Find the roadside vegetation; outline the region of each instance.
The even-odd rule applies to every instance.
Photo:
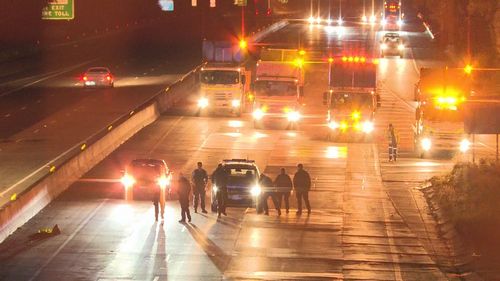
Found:
[[[500,248],[497,241],[500,234],[500,164],[496,162],[486,161],[482,160],[479,164],[467,163],[457,164],[449,175],[438,177],[431,178],[434,194],[434,198],[440,207],[447,219],[454,225],[456,229],[471,246],[476,251],[485,253],[496,248]]]

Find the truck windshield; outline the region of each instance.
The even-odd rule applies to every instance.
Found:
[[[372,96],[370,94],[360,93],[355,94],[349,93],[336,93],[332,95],[331,104],[332,108],[346,108],[350,109],[355,108],[372,108],[373,104]]]
[[[285,81],[261,81],[255,81],[255,91],[257,96],[297,96],[297,85],[295,82]]]
[[[201,83],[206,84],[238,84],[239,82],[239,72],[237,71],[221,70],[205,70],[201,72]]]

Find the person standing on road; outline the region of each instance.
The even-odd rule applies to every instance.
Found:
[[[165,200],[161,199],[162,192],[161,191],[161,187],[158,185],[154,185],[153,187],[152,185],[151,199],[153,203],[155,211],[155,221],[158,221],[158,216],[161,210],[161,218],[163,221],[164,217],[164,212]]]
[[[293,185],[290,176],[286,174],[286,172],[285,168],[281,168],[280,173],[276,178],[274,182],[274,186],[275,186],[277,190],[277,194],[278,208],[281,209],[282,203],[284,197],[286,213],[288,214],[289,212],[289,199],[292,189]]]
[[[298,163],[297,167],[297,171],[294,176],[293,180],[293,184],[296,194],[298,206],[297,215],[302,215],[302,199],[303,199],[308,210],[308,214],[312,213],[309,201],[308,195],[311,185],[311,181],[309,173],[303,169],[303,165]]]
[[[221,213],[222,214],[227,217],[226,211],[227,189],[227,184],[228,176],[226,171],[222,164],[219,164],[215,171],[212,174],[211,181],[212,179],[212,188],[216,188],[217,207],[218,217],[221,217]]]
[[[281,215],[281,211],[275,195],[272,179],[263,173],[260,176],[259,182],[262,192],[261,202],[265,215],[269,215],[269,208],[267,202],[270,196],[272,200],[275,207],[278,212],[278,215]]]
[[[200,205],[203,213],[207,213],[205,206],[206,187],[208,182],[208,175],[206,171],[202,167],[202,162],[197,162],[197,168],[192,173],[193,190],[194,200],[194,212],[197,213],[198,202],[200,201]]]
[[[190,221],[191,223],[191,217],[189,209],[189,198],[191,190],[191,185],[188,179],[181,173],[179,175],[178,182],[178,186],[177,184],[178,190],[177,189],[179,200],[179,201],[181,208],[181,220],[178,221],[183,224],[186,220],[186,215],[189,223]]]
[[[399,138],[397,132],[392,124],[389,124],[389,127],[387,132],[389,151],[389,162],[395,161],[397,160],[398,144]]]

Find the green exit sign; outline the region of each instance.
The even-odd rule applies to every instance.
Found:
[[[42,11],[42,19],[47,20],[70,20],[74,19],[74,0],[49,0],[47,5]]]

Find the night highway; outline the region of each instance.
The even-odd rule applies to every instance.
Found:
[[[307,1],[298,4],[291,1],[269,1],[269,7],[250,0],[246,13],[248,24],[245,39],[241,35],[241,8],[228,4],[210,8],[207,0],[193,13],[188,4],[175,6],[177,23],[161,10],[135,25],[121,24],[122,30],[47,47],[38,53],[0,62],[0,280],[412,280],[500,280],[500,271],[493,258],[489,267],[478,267],[461,240],[444,231],[441,210],[430,204],[425,193],[431,178],[448,174],[457,163],[496,158],[496,135],[478,134],[470,138],[462,132],[439,139],[443,131],[419,136],[420,113],[427,101],[416,94],[416,88],[424,92],[422,69],[463,68],[439,46],[415,7],[402,0],[406,18],[399,17],[397,30],[389,29],[392,14],[384,10],[382,1],[373,1],[376,20],[360,19],[364,10],[369,17],[372,1],[358,1],[338,7],[339,1]],[[272,199],[265,198],[270,210],[267,216],[258,208],[265,200],[255,199],[268,194],[262,182],[250,187],[254,205],[228,206],[225,215],[218,215],[212,194],[222,191],[213,172],[224,159],[256,164],[258,171],[274,180],[282,167],[293,178],[299,162],[310,175],[310,213],[299,211],[296,196],[300,190],[296,183],[290,197],[290,211],[279,214]],[[163,159],[168,166],[168,183],[152,181],[155,188],[172,191],[166,197],[164,218],[155,218],[155,208],[149,197],[130,199],[128,191],[141,179],[133,177],[129,187],[124,180],[133,159]],[[199,161],[209,174],[205,196],[208,213],[195,212],[192,193],[188,199],[192,220],[182,222],[178,178],[184,176],[189,180]],[[231,45],[220,54],[233,49],[245,56],[234,66],[236,54],[230,53],[233,65],[224,62],[219,68],[240,76],[231,76],[232,86],[207,82],[208,71],[219,66],[206,56],[207,43],[227,40],[230,33]],[[341,104],[334,96],[340,93],[342,103],[370,87],[353,85],[369,76],[357,75],[364,66],[375,68],[373,89],[368,89],[370,114],[353,106],[344,120],[337,116]],[[293,101],[273,114],[273,103],[282,103],[288,96],[278,91],[266,100],[258,82],[266,81],[265,70],[279,77],[280,65],[293,70],[279,79],[293,78],[287,87]],[[400,56],[381,56],[388,32],[396,33]],[[108,87],[95,87],[87,69],[98,66],[111,69],[102,79]],[[341,64],[352,66],[347,86],[338,87],[334,69]],[[283,58],[267,70],[263,66],[265,50],[279,50]],[[210,90],[232,92],[230,98],[210,97]],[[297,60],[283,61],[286,52],[297,54]],[[330,13],[333,20],[342,14],[342,22],[325,20]],[[445,99],[446,106],[455,106],[455,100]],[[448,129],[458,122],[443,122]],[[81,32],[77,23],[69,29]],[[390,152],[396,145],[398,158]],[[383,26],[380,16],[390,21]],[[333,138],[335,129],[342,136]],[[398,131],[391,134],[389,124]],[[212,60],[218,55],[215,45]]]

